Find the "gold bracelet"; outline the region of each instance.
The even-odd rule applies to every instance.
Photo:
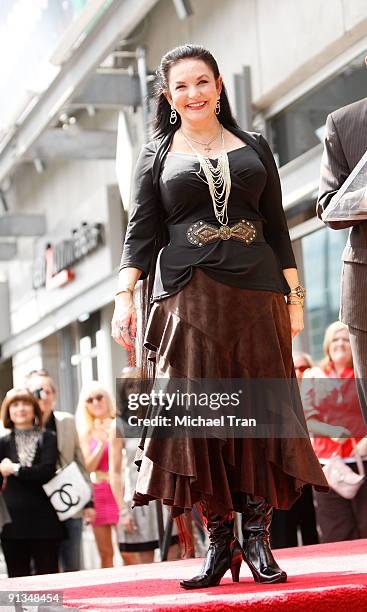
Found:
[[[302,300],[304,300],[306,296],[306,288],[301,285],[297,285],[296,287],[292,288],[291,289],[287,295],[287,297],[290,296],[288,297],[294,296],[299,298]]]
[[[133,297],[134,293],[134,289],[133,289],[129,287],[125,287],[121,289],[116,293],[115,292],[115,297],[116,297],[122,293],[130,293],[131,297]]]
[[[304,304],[302,300],[297,300],[287,299],[287,305],[301,305],[303,309],[304,308]]]

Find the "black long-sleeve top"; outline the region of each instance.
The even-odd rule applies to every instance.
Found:
[[[203,180],[203,172],[199,176],[199,163],[195,155],[168,152],[174,134],[152,141],[143,147],[138,160],[135,173],[133,197],[120,268],[133,267],[142,270],[141,280],[146,278],[149,272],[156,236],[158,223],[164,223],[171,234],[171,240],[158,254],[152,301],[177,293],[191,279],[193,267],[200,267],[210,276],[221,282],[243,288],[265,290],[287,293],[289,288],[281,269],[296,267],[283,206],[279,176],[271,151],[265,139],[259,134],[246,132],[230,127],[231,131],[248,145],[228,152],[232,186],[228,202],[228,217],[230,226],[242,219],[263,223],[264,242],[253,242],[249,247],[236,240],[220,240],[198,247],[191,244],[183,238],[176,239],[178,229],[200,220],[218,227],[208,186]]]
[[[62,539],[64,534],[62,526],[52,505],[42,487],[47,482],[54,476],[56,470],[57,454],[57,444],[56,437],[52,432],[44,431],[41,440],[38,444],[32,467],[20,467],[18,474],[7,477],[3,494],[12,522],[5,525],[1,535],[2,539]],[[0,461],[7,457],[15,463],[19,462],[16,447],[14,432],[0,438]],[[0,473],[0,483],[2,486],[4,479]]]

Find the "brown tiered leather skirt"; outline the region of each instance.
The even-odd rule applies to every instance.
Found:
[[[292,357],[291,334],[289,315],[283,294],[267,291],[242,289],[218,283],[199,269],[195,269],[192,279],[179,293],[154,304],[149,319],[144,343],[150,350],[149,358],[156,360],[156,377],[165,377],[194,379],[253,378],[289,379],[295,377]],[[172,507],[172,516],[178,516],[199,501],[206,500],[216,512],[224,514],[232,510],[242,512],[246,504],[246,493],[263,497],[274,507],[288,509],[299,496],[304,485],[309,482],[319,490],[328,490],[327,482],[309,440],[299,394],[289,409],[306,435],[295,438],[284,437],[272,438],[195,438],[191,437],[173,438],[142,438],[136,456],[139,473],[134,499],[135,506],[144,505],[155,498]]]

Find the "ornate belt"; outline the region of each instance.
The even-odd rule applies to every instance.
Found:
[[[258,234],[255,223],[244,219],[231,226],[225,225],[217,227],[203,221],[198,221],[190,225],[187,230],[186,233],[187,238],[190,243],[196,246],[202,246],[217,240],[225,240],[234,239],[243,242],[244,245],[248,246],[257,239]]]

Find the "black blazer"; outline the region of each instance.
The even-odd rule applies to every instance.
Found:
[[[142,270],[141,281],[148,276],[154,247],[157,225],[163,218],[161,212],[159,183],[162,163],[169,149],[174,133],[172,132],[166,136],[155,139],[143,146],[136,165],[131,206],[129,210],[129,220],[121,262],[120,269],[127,267],[134,267]],[[243,131],[237,128],[226,127],[234,134],[257,152],[267,172],[267,181],[261,196],[259,206],[260,211],[266,211],[271,219],[271,227],[265,223],[264,230],[265,241],[270,245],[277,256],[282,268],[295,268],[296,264],[289,236],[288,228],[282,202],[281,186],[278,171],[270,148],[264,137],[258,133]]]
[[[3,494],[12,522],[4,526],[1,538],[6,539],[63,539],[63,528],[52,505],[42,487],[55,473],[58,454],[56,437],[54,433],[48,431],[44,431],[31,467],[21,467],[17,475],[10,475],[5,482],[0,473],[0,484],[4,484]],[[19,463],[15,442],[14,431],[0,439],[0,461],[7,457],[15,463]]]

